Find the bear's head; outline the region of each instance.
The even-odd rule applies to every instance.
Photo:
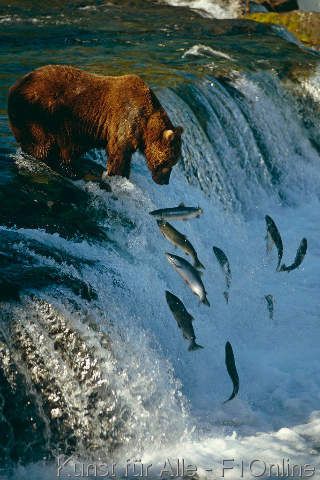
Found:
[[[172,168],[178,161],[181,155],[181,135],[183,131],[183,127],[174,127],[171,129],[164,129],[159,135],[146,145],[145,152],[149,169],[151,170],[153,179],[157,184],[164,185],[168,185]]]

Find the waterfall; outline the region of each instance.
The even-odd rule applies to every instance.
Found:
[[[174,124],[184,125],[182,162],[174,168],[169,187],[154,185],[141,154],[134,155],[132,178],[109,178],[111,192],[101,189],[97,183],[64,179],[45,166],[17,153],[14,157],[17,170],[17,184],[36,195],[39,218],[47,215],[40,227],[31,224],[26,214],[10,226],[1,226],[0,261],[3,268],[0,329],[1,384],[0,417],[5,435],[1,438],[0,452],[6,462],[34,463],[34,479],[40,459],[53,460],[59,453],[89,460],[105,458],[125,459],[137,456],[159,463],[169,455],[187,456],[202,466],[213,459],[218,465],[221,452],[248,460],[262,453],[273,462],[289,452],[297,460],[315,462],[313,455],[319,432],[318,404],[320,385],[318,366],[319,282],[319,205],[320,183],[318,130],[320,113],[315,83],[281,81],[274,73],[239,74],[221,81],[212,77],[156,91]],[[163,252],[174,250],[165,240],[149,212],[156,208],[175,206],[180,202],[204,208],[201,218],[174,225],[189,238],[206,268],[203,277],[212,308],[200,305],[168,263]],[[286,264],[292,261],[302,236],[308,237],[309,250],[302,268],[289,274],[275,272],[275,255],[265,256],[265,213],[274,217],[284,237]],[[167,306],[164,293],[167,289],[179,296],[195,319],[194,326],[202,351],[190,352]],[[237,399],[223,406],[232,389],[224,364],[224,345],[228,339],[233,345],[240,378],[240,392]],[[229,305],[223,298],[224,279],[211,249],[214,244],[226,251],[233,271]],[[275,299],[275,318],[270,321],[264,296],[271,293]],[[91,152],[87,160],[98,167],[105,164],[104,152]],[[307,126],[301,114],[302,108],[315,113]],[[13,479],[30,474],[21,465]],[[50,209],[56,209],[55,223],[51,223]]]

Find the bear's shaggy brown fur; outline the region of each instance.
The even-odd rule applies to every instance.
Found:
[[[50,65],[36,69],[22,78],[10,89],[8,103],[8,112],[11,128],[23,151],[40,160],[52,163],[56,161],[68,172],[72,172],[72,163],[79,156],[93,148],[106,148],[108,158],[107,174],[129,177],[132,153],[139,149],[144,153],[154,181],[159,184],[168,184],[171,171],[181,154],[181,138],[182,128],[173,126],[168,116],[153,92],[138,75],[126,75],[118,77],[95,75],[70,66]]]

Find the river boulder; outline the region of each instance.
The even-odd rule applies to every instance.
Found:
[[[273,12],[245,14],[245,18],[258,22],[266,24],[271,24],[280,25],[284,27],[303,43],[318,50],[320,49],[320,13],[299,11],[292,11],[294,12],[279,13]]]

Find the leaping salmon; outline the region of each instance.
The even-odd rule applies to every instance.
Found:
[[[223,403],[226,403],[230,401],[234,398],[235,398],[238,393],[239,389],[239,378],[235,363],[234,355],[232,347],[229,341],[227,341],[225,347],[225,362],[228,373],[232,381],[233,385],[233,390],[231,396]]]
[[[231,284],[232,275],[229,261],[226,255],[219,247],[213,246],[213,251],[218,261],[221,268],[225,275],[226,289],[223,294],[227,303],[228,303],[229,299],[229,292]]]
[[[166,300],[169,307],[178,325],[182,332],[184,338],[190,341],[190,344],[187,350],[191,351],[204,348],[204,347],[196,343],[196,338],[194,330],[192,323],[194,319],[188,312],[185,307],[181,300],[170,292],[166,290]]]
[[[205,268],[201,262],[199,261],[197,253],[194,248],[185,235],[184,235],[177,230],[169,223],[163,220],[157,220],[157,223],[161,232],[165,238],[169,241],[175,246],[181,248],[186,254],[191,256],[194,262],[193,266],[197,269],[203,269]]]
[[[280,266],[283,255],[283,244],[281,236],[277,227],[275,223],[272,218],[268,215],[265,216],[265,217],[267,228],[267,234],[266,238],[267,242],[267,252],[268,254],[271,250],[274,243],[275,244],[278,252],[278,263],[275,271],[279,271]]]
[[[177,207],[167,208],[155,210],[148,213],[157,219],[162,220],[188,220],[194,218],[198,218],[203,212],[202,208],[198,207],[188,207],[183,204],[185,203],[180,203]]]
[[[269,318],[272,320],[273,319],[274,309],[274,299],[273,295],[269,294],[267,295],[265,295],[265,297],[267,304],[269,314]]]
[[[177,272],[183,279],[188,286],[190,287],[194,294],[198,296],[201,302],[208,306],[210,306],[209,302],[206,295],[206,291],[202,281],[199,273],[188,261],[183,258],[179,256],[168,253],[165,254],[169,262]]]
[[[299,267],[302,263],[307,252],[307,239],[303,238],[301,241],[297,251],[295,259],[293,263],[289,266],[287,266],[284,264],[281,266],[280,271],[284,271],[289,272]]]

